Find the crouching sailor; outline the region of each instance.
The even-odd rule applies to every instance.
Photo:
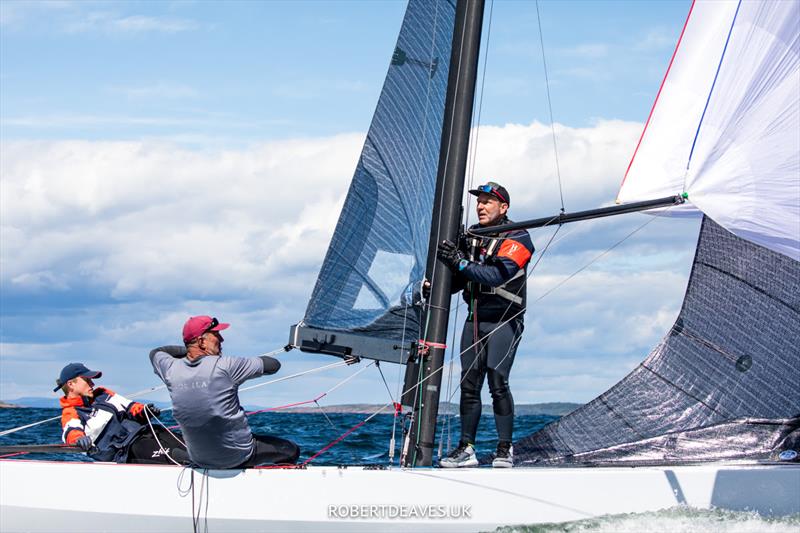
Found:
[[[145,405],[130,400],[106,388],[94,386],[93,380],[102,376],[102,372],[89,370],[83,363],[70,363],[61,370],[54,393],[61,389],[65,395],[60,399],[62,410],[62,439],[66,444],[79,447],[95,460],[134,463],[163,464],[185,463],[188,459],[185,447],[167,430],[161,426],[148,423],[148,417],[153,418],[160,414],[160,410],[152,404]]]
[[[227,469],[254,466],[264,463],[284,464],[297,462],[300,451],[296,444],[284,439],[263,435],[253,435],[238,396],[238,388],[246,380],[277,372],[281,365],[276,359],[266,356],[245,358],[239,357],[222,357],[223,336],[219,333],[230,325],[208,316],[196,316],[188,319],[183,328],[184,346],[166,346],[150,351],[150,360],[155,372],[167,386],[173,403],[173,414],[180,426],[193,464],[203,468]]]
[[[453,292],[463,289],[463,296],[469,310],[461,339],[461,393],[460,406],[461,434],[459,446],[439,462],[442,467],[478,466],[474,445],[481,412],[481,390],[484,380],[488,379],[498,437],[498,445],[493,463],[494,467],[513,467],[513,449],[512,444],[514,405],[509,386],[509,376],[523,329],[523,316],[526,306],[526,268],[535,249],[527,230],[516,230],[483,237],[467,234],[466,239],[456,245],[448,241],[441,242],[436,255],[454,272]],[[469,229],[490,227],[510,222],[506,216],[510,202],[509,194],[505,188],[493,181],[468,192],[477,197],[476,211],[479,223]]]

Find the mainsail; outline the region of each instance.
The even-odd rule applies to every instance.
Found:
[[[704,215],[692,271],[681,312],[669,334],[631,374],[590,403],[515,445],[522,463],[621,462],[665,463],[730,458],[776,459],[778,451],[800,445],[800,276],[800,2],[714,2],[693,3],[682,37],[619,194],[620,202],[639,201],[688,192],[688,201]]]
[[[304,350],[344,356],[362,356],[403,363],[411,342],[419,338],[420,308],[413,304],[425,271],[448,73],[455,8],[453,3],[410,0],[381,95],[337,225],[302,322],[292,328],[290,344]]]

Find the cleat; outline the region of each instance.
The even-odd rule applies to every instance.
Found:
[[[456,449],[451,452],[448,456],[440,460],[439,465],[443,468],[453,468],[474,467],[479,465],[473,445],[468,443],[461,442]]]

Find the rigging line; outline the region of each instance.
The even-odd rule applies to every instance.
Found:
[[[545,256],[563,225],[558,225],[537,259],[526,276],[526,281],[534,272],[543,258]],[[477,362],[479,358],[475,357],[468,368],[462,372],[462,376],[459,381],[458,386],[452,393],[448,390],[448,401],[450,401],[455,394],[455,391],[460,389],[466,376],[465,374],[470,371]],[[478,340],[477,329],[477,325],[472,339],[476,339],[475,344],[460,353],[462,354],[487,338],[506,323],[502,323],[498,328]],[[511,352],[511,347],[515,345],[512,343],[504,356],[498,364],[501,365]],[[499,322],[502,322],[511,306],[509,302]],[[515,341],[517,345],[521,342],[521,335],[515,337]],[[515,294],[518,295],[522,287],[520,287]],[[515,317],[511,317],[508,322],[510,322]]]
[[[565,212],[564,198],[562,184],[555,131],[550,88],[543,38],[539,5],[539,0],[535,1],[536,10],[543,64],[546,83],[546,89],[553,143],[554,152],[557,174],[561,205],[561,213]]]
[[[8,429],[0,432],[0,437],[4,436],[33,427],[52,421],[58,420],[62,417],[60,415],[55,417],[54,417],[43,420],[25,425],[13,428]]]
[[[552,287],[530,303],[537,303],[569,281],[581,272],[599,260],[635,234],[657,219],[657,217],[652,217],[611,246],[599,254],[587,263],[571,274],[566,278]],[[461,352],[462,354],[495,333],[507,323],[524,313],[531,304],[528,305],[501,323],[483,337],[471,345]],[[671,206],[664,210],[667,212],[675,206]]]
[[[473,114],[473,127],[475,131],[474,139],[470,146],[471,163],[468,164],[469,168],[468,187],[461,202],[466,204],[469,196],[468,190],[473,187],[477,156],[479,136],[482,112],[482,104],[485,91],[485,82],[488,65],[488,54],[491,35],[492,20],[494,0],[491,0],[490,5],[484,54],[483,71],[481,78],[481,84],[479,92],[477,115]],[[469,211],[465,210],[466,215],[464,224],[468,226],[469,218]]]
[[[445,191],[444,182],[448,175],[447,170],[449,163],[453,133],[453,126],[456,114],[452,110],[455,106],[457,98],[457,91],[455,91],[453,105],[451,108],[451,114],[448,135],[448,140],[444,164],[442,190]],[[463,53],[463,49],[467,34],[466,28],[462,28],[462,33],[460,37],[458,60],[456,67],[456,73],[455,86],[458,88],[462,72],[461,65]],[[441,234],[442,208],[444,201],[444,195],[440,194],[436,225],[436,244],[440,242]],[[422,428],[421,424],[417,424],[416,439],[412,457],[412,463],[416,463],[416,455]],[[428,332],[430,325],[430,313],[426,313],[426,319],[422,339],[427,339]],[[430,282],[433,287],[435,281],[438,261],[434,259]],[[423,370],[425,365],[419,364],[420,374]],[[422,392],[420,387],[419,394],[419,400],[421,403]]]
[[[395,403],[395,400],[389,387],[381,368],[379,364],[376,364],[376,368],[377,368],[379,372],[386,389],[393,404]]]
[[[563,226],[559,224],[553,233],[537,259],[526,276],[526,280],[532,275],[551,246],[555,237],[559,232]],[[463,355],[464,353],[478,344],[501,328],[506,323],[514,319],[519,313],[516,315],[511,317],[507,322],[503,322],[505,315],[511,307],[511,303],[509,303],[501,317],[502,324],[478,340],[477,329],[473,335],[473,339],[477,339],[471,346],[461,352],[459,355]],[[450,382],[448,382],[447,401],[449,402],[455,394],[456,391],[460,389],[463,382],[466,377],[466,372],[469,372],[478,361],[478,357],[475,357],[468,368],[464,372],[462,368],[462,376],[457,386],[451,393],[450,388]],[[508,356],[511,352],[511,346],[509,349],[498,365],[502,363]],[[451,378],[452,376],[452,359],[453,361],[454,347],[451,353]],[[521,340],[521,335],[514,341],[518,344]],[[522,287],[517,290],[517,296]],[[453,346],[455,346],[455,338],[453,341]],[[559,217],[554,217],[551,221],[556,219]],[[520,312],[524,312],[527,308],[527,307]],[[546,227],[546,225],[541,227]]]
[[[448,130],[448,138],[447,147],[445,154],[443,181],[447,176],[446,170],[449,165],[449,161],[453,134],[453,126],[456,116],[454,112],[451,112],[450,122]],[[458,87],[462,71],[461,67],[462,53],[467,33],[465,27],[460,37],[458,60],[456,67],[456,76],[455,85]],[[436,243],[438,244],[440,240],[442,209],[444,201],[444,194],[439,197],[439,202],[436,225]],[[436,277],[436,265],[437,261],[435,259],[430,281],[432,286]],[[427,316],[424,330],[422,338],[427,338],[430,317]],[[452,108],[454,109],[458,95],[456,91],[454,95],[454,100]],[[442,188],[444,191],[444,182]],[[448,76],[450,74],[448,68]]]
[[[309,374],[323,371],[342,366],[346,366],[348,363],[344,361],[342,361],[319,367],[313,368],[309,370],[299,372],[286,376],[240,389],[240,392],[242,392],[268,385],[288,380]]]
[[[373,360],[371,362],[336,384],[331,388],[315,397],[309,400],[297,402],[275,407],[268,408],[260,410],[248,412],[245,414],[250,415],[280,410],[316,402],[342,386],[376,363],[377,361]]]
[[[162,444],[153,426],[150,416],[149,409],[145,406],[144,410],[146,421],[151,433],[159,447],[160,451],[175,465],[181,466],[181,464],[172,458],[172,457],[167,451]],[[178,441],[185,446],[186,446],[184,442]]]
[[[312,461],[335,445],[343,440],[356,430],[364,425],[370,420],[388,408],[392,404],[386,404],[378,410],[371,414],[365,419],[352,427],[308,458],[304,462],[299,465],[300,467],[305,466]]]
[[[336,427],[327,414],[324,409],[323,406],[320,405],[317,400],[314,400],[314,403],[329,424],[332,428],[336,429]]]
[[[736,21],[741,5],[741,0],[739,0],[726,40],[717,68],[700,120],[693,140],[686,168],[686,175],[684,177],[684,185],[683,190],[686,191],[686,180],[689,168],[698,137],[718,78],[721,68]]]
[[[458,328],[454,325],[458,324],[458,315],[461,306],[457,304],[455,311],[453,323],[454,324],[451,344],[450,347],[450,357],[448,367],[447,398],[451,398],[451,392],[452,388],[455,348],[456,335]],[[445,419],[445,425],[440,438],[440,445],[439,456],[442,457],[442,443],[444,442],[446,434],[447,448],[449,451],[451,443],[451,421],[454,414],[448,406],[448,412]]]
[[[396,435],[396,429],[398,417],[397,409],[395,409],[395,413],[393,417],[389,451],[389,461],[392,465],[395,451]],[[402,370],[405,365],[399,364],[397,372],[397,399],[401,402],[400,394],[402,390]],[[404,306],[403,321],[403,325],[401,337],[401,347],[405,346],[405,339],[407,324],[408,305]]]

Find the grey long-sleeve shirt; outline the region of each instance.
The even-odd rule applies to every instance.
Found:
[[[268,362],[259,357],[244,358],[221,356],[205,356],[192,361],[185,357],[185,348],[181,346],[167,346],[151,350],[150,359],[155,372],[167,386],[173,403],[173,415],[180,426],[192,461],[202,468],[232,468],[242,464],[251,457],[254,451],[254,441],[247,419],[238,399],[238,387],[247,380],[276,371],[281,364],[270,357]]]

